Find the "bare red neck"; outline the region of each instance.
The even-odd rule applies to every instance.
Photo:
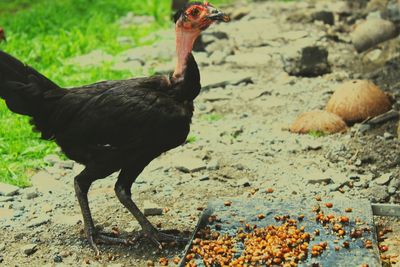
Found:
[[[192,30],[184,29],[182,26],[176,25],[176,45],[177,61],[173,77],[178,78],[182,76],[185,70],[186,66],[187,56],[192,52],[194,41],[195,43],[196,38],[200,35],[200,31],[196,30]]]

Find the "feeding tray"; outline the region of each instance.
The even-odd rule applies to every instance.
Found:
[[[255,225],[259,228],[270,226],[280,226],[284,222],[276,220],[276,216],[288,216],[297,220],[297,227],[304,227],[304,232],[311,233],[311,238],[308,242],[310,252],[313,245],[327,242],[326,248],[321,255],[314,257],[309,253],[306,259],[299,261],[297,266],[361,266],[366,263],[370,267],[381,265],[375,229],[373,221],[373,213],[370,202],[366,200],[351,201],[347,200],[337,200],[329,201],[334,205],[330,208],[325,206],[325,202],[307,199],[294,199],[286,201],[281,201],[252,198],[231,198],[229,199],[220,199],[211,201],[203,212],[190,242],[186,248],[180,266],[184,267],[189,261],[186,256],[192,254],[191,250],[202,229],[210,228],[212,232],[218,232],[220,236],[227,235],[234,237],[240,228],[245,228],[245,224],[251,225],[250,233]],[[347,234],[340,238],[332,229],[333,223],[324,224],[316,220],[316,205],[326,215],[331,214],[335,216],[335,220],[341,216],[349,217],[349,222],[342,225]],[[233,259],[237,259],[244,252],[244,244],[242,240],[238,240],[236,244]],[[197,255],[192,259],[198,267],[206,266],[201,257]],[[362,235],[356,238],[350,237],[349,233],[355,229],[362,229]],[[268,265],[263,262],[262,264],[256,263],[255,266],[283,266],[282,264]],[[372,241],[372,246],[368,248],[364,247],[366,240]],[[345,241],[349,244],[348,249],[342,246]],[[346,212],[346,208],[351,208],[352,212]],[[220,267],[219,263],[210,266]],[[319,231],[319,235],[314,235],[315,231]],[[227,201],[231,202],[230,206],[226,205]],[[262,213],[266,218],[259,217]],[[334,248],[339,246],[339,251]],[[304,216],[302,220],[297,218]]]

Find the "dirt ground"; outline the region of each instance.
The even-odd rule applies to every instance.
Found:
[[[356,22],[378,11],[346,6],[345,2],[333,1],[266,2],[258,1],[244,6],[229,7],[237,18],[230,23],[216,25],[203,35],[203,51],[194,52],[202,73],[202,83],[205,88],[195,102],[196,106],[189,142],[155,159],[139,177],[132,190],[133,198],[141,209],[152,204],[164,210],[162,215],[148,217],[151,221],[162,229],[176,229],[190,233],[194,229],[202,209],[210,199],[222,197],[259,197],[283,202],[295,196],[313,199],[317,194],[325,200],[347,198],[356,201],[361,198],[367,198],[373,202],[400,203],[400,161],[397,119],[374,125],[354,124],[345,133],[319,137],[289,133],[288,127],[300,113],[316,109],[323,109],[337,85],[352,78],[372,79],[395,99],[393,109],[398,110],[400,82],[400,41],[399,37],[383,43],[363,53],[356,53],[349,36]],[[130,246],[99,245],[102,254],[96,258],[84,237],[81,214],[73,189],[73,178],[83,167],[50,155],[47,159],[50,166],[32,177],[33,187],[19,190],[15,196],[0,196],[0,266],[147,266],[150,260],[157,265],[160,257],[172,258],[181,254],[184,247],[168,247],[161,251],[143,240]],[[140,226],[118,201],[113,190],[115,176],[94,183],[89,194],[89,199],[93,216],[98,227],[106,232],[118,229],[122,237],[129,237],[133,231],[140,230]],[[309,77],[289,75],[286,71],[296,56],[292,54],[308,46],[316,46],[328,50],[328,74]],[[384,242],[390,247],[385,255],[400,256],[400,219],[376,217],[375,222],[380,228],[391,227],[393,231]],[[330,11],[335,17],[335,25],[328,25],[312,19],[317,11]],[[273,194],[265,194],[266,188],[274,188]],[[170,69],[174,64],[167,60]],[[163,69],[164,64],[155,67]]]

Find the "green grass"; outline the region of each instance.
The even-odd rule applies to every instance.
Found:
[[[163,28],[172,27],[170,19],[170,0],[18,0],[1,0],[0,5],[0,26],[5,29],[8,42],[0,44],[0,49],[10,53],[35,68],[61,86],[72,86],[92,83],[100,80],[123,79],[134,76],[134,73],[112,70],[109,64],[85,68],[64,64],[68,59],[98,49],[114,55],[132,47],[144,45],[155,40],[145,42],[141,40],[150,33]],[[4,101],[0,100],[0,181],[20,186],[29,186],[29,176],[44,165],[43,157],[51,153],[59,153],[55,143],[39,140],[39,134],[32,132],[32,128],[28,122],[28,118],[11,113],[5,106]],[[139,15],[153,16],[156,21],[147,25],[138,25],[123,29],[115,22],[129,12]],[[120,36],[127,36],[132,39],[133,45],[120,44],[116,39]],[[230,0],[216,0],[213,4],[219,4],[231,2]],[[189,143],[196,140],[188,138]]]
[[[197,141],[197,137],[194,135],[189,135],[186,140],[186,143],[195,143]]]
[[[201,120],[202,119],[209,122],[219,121],[219,120],[223,119],[223,115],[215,113],[210,113],[212,114],[205,114],[201,116]]]
[[[308,133],[308,134],[313,137],[316,138],[318,138],[323,137],[327,135],[325,132],[321,131],[319,131],[313,130]]]

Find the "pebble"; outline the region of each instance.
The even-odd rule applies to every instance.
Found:
[[[252,186],[251,185],[250,182],[247,178],[243,178],[239,180],[238,180],[236,184],[239,186],[248,187]]]
[[[71,169],[69,170],[73,169],[75,162],[73,161],[62,161],[57,164],[58,165],[57,167],[65,169]]]
[[[53,260],[55,261],[53,262],[60,263],[64,260],[63,259],[60,255],[56,255]]]
[[[6,244],[5,243],[1,243],[0,246],[0,252],[3,252],[5,250],[6,246]]]
[[[153,216],[162,215],[163,213],[163,209],[156,204],[152,202],[148,201],[144,201],[143,207],[144,215],[147,216]]]
[[[396,177],[393,178],[390,182],[388,186],[388,193],[392,195],[393,194],[395,194],[400,187],[400,178],[396,176]]]
[[[211,160],[207,165],[207,170],[212,171],[218,170],[220,167],[220,165],[218,161],[216,160]]]
[[[332,25],[334,25],[334,16],[333,12],[329,11],[318,11],[312,14],[312,20],[315,21],[321,21],[325,24]]]
[[[0,183],[0,196],[13,196],[19,194],[19,187],[13,185],[2,183]]]
[[[389,198],[390,196],[388,192],[387,193],[387,188],[386,186],[378,185],[373,185],[367,190],[367,194],[371,201],[372,202],[377,203],[386,202]]]
[[[44,161],[53,165],[56,163],[60,162],[61,160],[59,156],[55,154],[52,154],[48,155],[44,157]]]
[[[180,162],[178,166],[175,168],[185,173],[196,172],[206,169],[206,166],[202,160],[197,158],[183,158]]]
[[[30,221],[26,226],[29,228],[37,227],[45,224],[49,222],[50,220],[51,219],[47,216],[42,216],[42,218],[37,218]]]
[[[201,176],[199,179],[199,181],[205,181],[210,180],[210,177],[207,175],[203,175],[205,176]]]
[[[0,203],[3,202],[10,202],[14,201],[14,197],[6,197],[0,196]]]
[[[37,245],[35,244],[27,244],[29,245],[25,245],[20,248],[20,251],[24,254],[28,256],[31,255],[37,251]]]
[[[391,173],[387,173],[382,175],[381,176],[373,181],[375,183],[379,185],[384,185],[388,183],[389,183],[393,176],[393,174]]]
[[[26,194],[26,199],[30,200],[35,198],[39,196],[38,192],[29,192],[27,193]]]
[[[394,135],[390,133],[386,132],[385,132],[383,136],[385,140],[386,139],[387,140],[395,138],[394,137]]]

